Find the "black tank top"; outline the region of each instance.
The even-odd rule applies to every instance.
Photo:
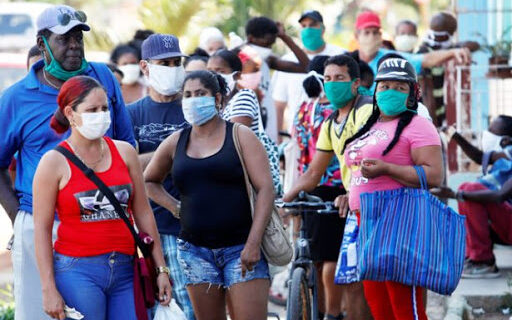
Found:
[[[178,141],[172,169],[172,178],[180,194],[181,202],[180,218],[181,226],[180,238],[197,246],[212,248],[218,248],[244,244],[247,239],[252,223],[249,199],[246,190],[243,170],[232,137],[233,123],[226,122],[226,132],[222,149],[213,155],[202,159],[192,158],[185,154],[192,128],[187,128],[183,130]]]

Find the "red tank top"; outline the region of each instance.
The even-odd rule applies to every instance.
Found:
[[[86,177],[82,171],[68,160],[71,171],[71,176],[66,186],[58,192],[56,210],[60,220],[55,247],[56,252],[75,257],[93,256],[115,251],[133,256],[135,250],[135,246],[133,238],[126,225],[118,215],[109,201],[98,189],[95,184]],[[112,140],[105,136],[106,142],[110,150],[112,160],[110,168],[102,172],[95,172],[98,177],[111,189],[129,216],[130,220],[133,224],[132,210],[133,184],[127,167]],[[73,152],[65,140],[60,145]]]

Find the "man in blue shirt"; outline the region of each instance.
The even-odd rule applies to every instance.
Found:
[[[67,79],[80,74],[96,78],[105,88],[108,95],[112,124],[107,133],[108,136],[135,144],[129,117],[124,105],[118,84],[106,65],[97,63],[88,63],[85,59],[82,32],[90,30],[84,13],[67,6],[61,5],[48,8],[37,19],[37,44],[43,56],[42,60],[34,64],[27,76],[6,90],[0,99],[0,177],[0,202],[14,223],[14,240],[12,254],[14,274],[14,290],[17,320],[50,319],[43,311],[41,288],[34,250],[32,207],[32,185],[33,177],[39,161],[43,154],[52,149],[61,141],[67,137],[69,132],[58,136],[50,127],[50,120],[58,108],[56,99],[61,86]],[[13,156],[18,151],[15,190],[13,190],[7,168]],[[50,275],[40,275],[46,277]]]
[[[142,59],[139,64],[142,71],[148,82],[148,91],[149,95],[127,106],[132,120],[135,136],[138,146],[139,158],[144,169],[150,160],[153,153],[164,139],[173,133],[188,126],[183,114],[181,106],[181,91],[185,75],[182,63],[183,54],[180,49],[178,40],[174,35],[152,34],[142,44]],[[180,231],[180,222],[171,212],[151,201],[152,207],[160,236],[165,259],[167,264],[170,268],[173,282],[173,296],[186,314],[188,319],[194,319],[193,309],[185,287],[185,280],[180,266],[177,259],[177,248],[176,241]],[[169,175],[163,183],[164,187],[174,198],[179,199],[179,194]]]
[[[382,35],[380,19],[376,13],[370,11],[366,11],[358,15],[356,22],[356,26],[355,36],[359,46],[358,54],[360,59],[368,64],[374,73],[377,74],[378,61],[385,55],[395,51],[381,48],[382,42]],[[462,48],[457,49],[441,50],[424,54],[415,54],[400,52],[398,53],[409,61],[415,67],[417,74],[421,73],[422,68],[428,68],[439,65],[451,59],[456,59],[458,63],[467,64],[470,60],[470,55],[469,50]],[[374,83],[372,90],[376,87]]]

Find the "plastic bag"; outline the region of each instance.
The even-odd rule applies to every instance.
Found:
[[[347,284],[357,282],[359,281],[357,249],[357,242],[359,231],[356,214],[350,213],[347,217],[345,226],[342,244],[340,248],[340,252],[336,268],[335,277],[335,284]]]
[[[163,306],[159,304],[156,309],[155,315],[153,319],[154,320],[187,320],[186,316],[183,311],[179,307],[174,299],[172,299],[170,304],[168,305],[170,306]]]

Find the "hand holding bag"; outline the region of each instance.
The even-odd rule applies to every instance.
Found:
[[[293,252],[292,247],[278,212],[277,208],[273,205],[270,219],[268,224],[265,229],[262,240],[261,247],[266,258],[269,263],[278,266],[283,266],[289,263],[293,256]],[[245,181],[250,203],[252,216],[254,215],[256,196],[256,192],[250,181],[244,161],[238,135],[238,128],[241,124],[235,123],[233,126],[233,139],[244,173]]]
[[[428,190],[427,180],[424,170],[421,166],[415,166],[421,185],[421,189],[413,188],[405,188],[361,194],[361,212],[360,231],[358,243],[360,256],[359,261],[360,276],[362,280],[385,281],[393,281],[412,286],[419,286],[441,294],[448,295],[455,290],[460,279],[463,267],[465,252],[465,217],[459,214],[435,197]]]
[[[101,179],[74,154],[62,146],[58,146],[54,149],[62,154],[83,172],[85,176],[93,182],[114,207],[115,211],[124,222],[130,231],[136,244],[143,256],[139,257],[137,251],[135,255],[134,268],[134,295],[137,318],[140,320],[147,320],[147,308],[152,308],[155,304],[155,297],[158,293],[156,282],[157,275],[154,262],[151,253],[153,243],[153,239],[148,235],[142,232],[138,233],[130,222],[119,202],[109,187],[105,185]]]

